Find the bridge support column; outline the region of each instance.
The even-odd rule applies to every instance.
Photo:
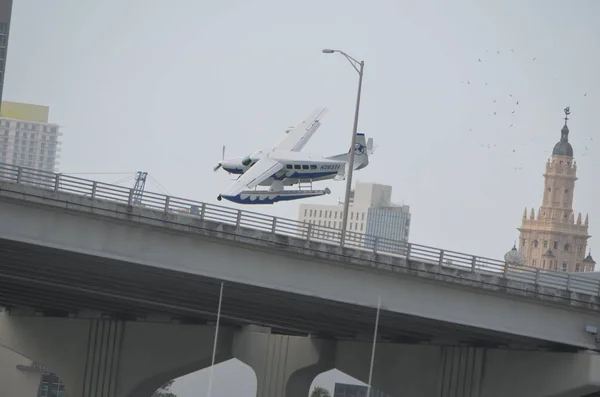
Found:
[[[557,353],[477,348],[471,347],[447,347],[416,345],[390,344],[378,344],[374,366],[372,386],[395,396],[453,397],[580,397],[600,390],[600,353]],[[336,354],[336,368],[364,382],[368,380],[371,349],[371,343],[347,342],[338,342]]]
[[[535,352],[499,350],[488,350],[486,354],[485,367],[485,376],[483,377],[481,397],[511,396],[538,397],[581,397],[600,392],[600,354],[593,352],[569,353]]]
[[[210,366],[213,347],[214,327],[172,324],[167,323],[128,322],[99,319],[71,319],[0,315],[0,344],[32,360],[44,365],[59,376],[64,383],[69,397],[149,397],[156,389],[169,380]],[[219,332],[220,342],[217,349],[216,364],[231,358],[231,333],[224,329]]]
[[[254,369],[257,379],[257,397],[306,397],[309,393],[310,387],[315,377],[321,373],[334,368],[334,362],[335,342],[326,341],[312,338],[270,334],[270,329],[250,326],[235,335],[233,345],[233,356],[247,364]]]
[[[429,346],[409,345],[385,343],[381,343],[377,345],[373,369],[372,387],[395,396],[446,397],[455,396],[440,393],[440,388],[438,379],[442,374],[440,367],[442,355],[439,347]],[[337,342],[335,368],[363,382],[368,381],[372,344],[365,342]],[[462,396],[480,397],[476,394],[465,394]]]

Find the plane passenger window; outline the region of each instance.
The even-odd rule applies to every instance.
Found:
[[[301,166],[299,165],[294,165],[294,169],[301,169]]]
[[[309,166],[307,165],[302,165],[302,169],[306,169],[305,170],[309,169]]]
[[[317,166],[315,165],[310,165],[310,169],[314,169],[312,170],[317,169]]]
[[[286,167],[288,169],[293,169],[293,166],[291,164],[287,164]]]

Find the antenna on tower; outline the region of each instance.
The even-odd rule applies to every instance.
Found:
[[[568,120],[568,116],[571,114],[570,110],[570,106],[567,106],[564,110],[565,116],[564,121],[565,119],[565,125],[566,125]]]
[[[148,173],[146,172],[138,171],[136,174],[136,178],[135,185],[134,185],[132,197],[133,197],[133,204],[137,204],[141,203],[142,197],[144,192],[146,180]]]

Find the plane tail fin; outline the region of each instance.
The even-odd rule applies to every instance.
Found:
[[[373,152],[373,138],[366,139],[364,133],[357,133],[355,144],[354,153],[354,169],[357,170],[364,168],[368,165],[369,161],[369,157]],[[337,160],[348,161],[349,159],[350,150],[346,153],[328,157],[328,159]]]

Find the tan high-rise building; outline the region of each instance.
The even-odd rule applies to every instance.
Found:
[[[0,118],[0,162],[49,172],[56,172],[61,149],[59,139],[62,134],[57,124],[48,122],[49,112],[49,107],[45,106],[13,102],[1,101]]]
[[[554,146],[552,154],[546,165],[543,200],[536,214],[533,208],[528,212],[527,207],[523,214],[520,236],[519,251],[526,256],[526,265],[549,270],[558,270],[567,272],[589,272],[594,270],[595,264],[590,254],[586,257],[589,220],[587,214],[583,220],[580,212],[576,217],[572,207],[573,202],[577,168],[573,153],[573,149],[568,140],[569,130],[567,123],[570,112],[568,106],[565,110],[565,123],[561,131],[561,140]]]

